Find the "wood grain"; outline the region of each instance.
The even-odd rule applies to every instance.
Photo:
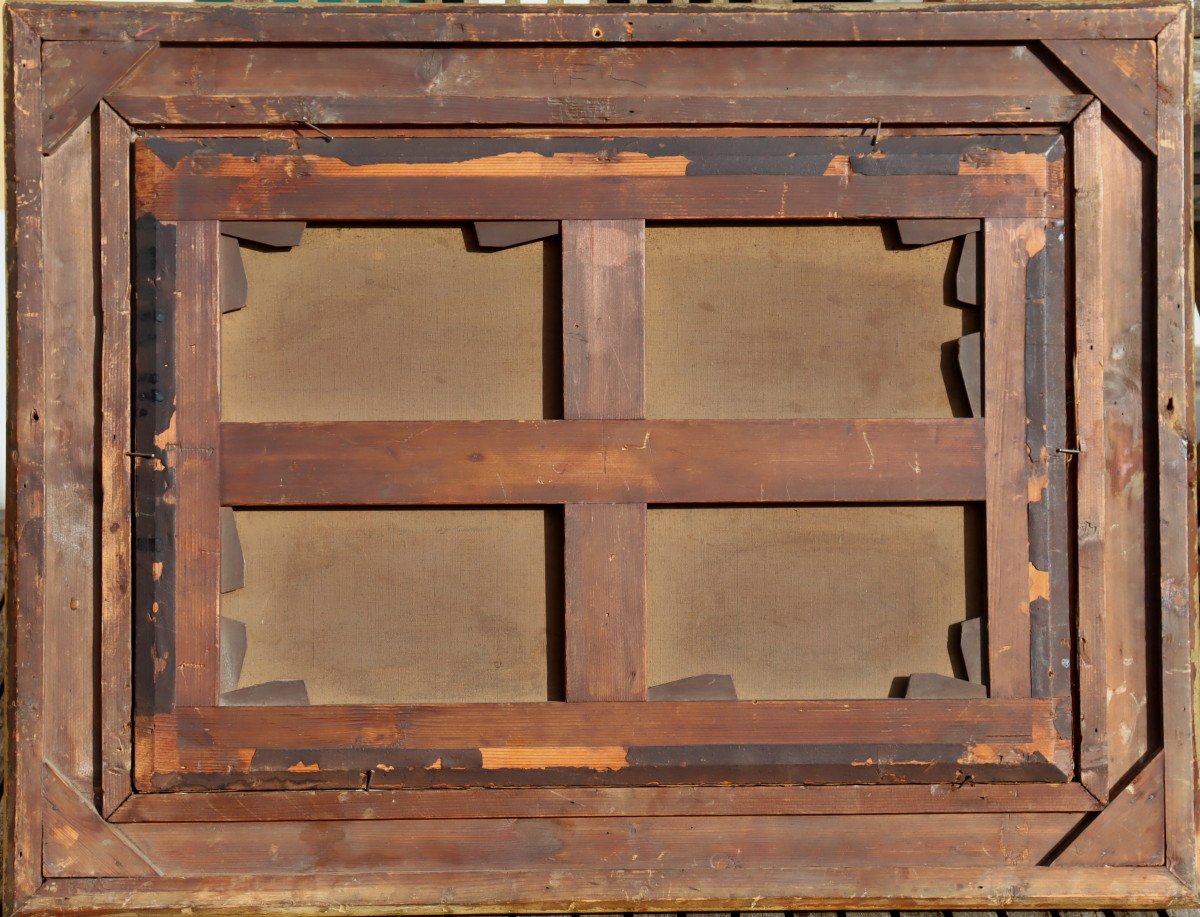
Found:
[[[103,99],[137,64],[157,47],[154,42],[124,41],[50,41],[42,44],[42,62],[45,84],[42,150],[51,153],[73,129],[92,116]]]
[[[90,118],[45,160],[42,223],[46,300],[46,408],[44,419],[46,437],[55,444],[55,457],[45,469],[46,579],[43,599],[48,617],[65,625],[47,628],[45,645],[46,707],[43,722],[46,733],[45,757],[63,776],[81,788],[92,785],[95,757],[92,734],[96,717],[93,671],[77,661],[78,654],[95,655],[96,502],[94,497],[96,402],[94,365],[89,356],[97,349],[95,315],[98,282],[94,260],[77,258],[79,252],[95,250],[95,222],[80,215],[94,213],[94,125]]]
[[[132,656],[131,554],[132,542],[131,420],[131,275],[130,176],[132,131],[108,105],[99,106],[100,223],[99,228],[102,325],[100,348],[100,438],[99,457],[101,469],[100,646],[101,787],[102,815],[109,816],[131,794],[132,738],[132,697],[130,660]]]
[[[8,433],[7,492],[11,507],[6,516],[6,634],[5,701],[7,709],[4,764],[5,862],[4,905],[11,912],[37,890],[42,880],[42,769],[44,757],[43,653],[45,644],[46,508],[46,387],[44,351],[47,306],[43,254],[43,158],[40,152],[42,91],[39,36],[20,16],[8,15],[10,34],[11,129],[18,141],[10,149],[11,220],[20,243],[14,253],[10,276]]]
[[[645,225],[643,221],[596,221],[566,221],[562,224],[563,270],[563,319],[564,417],[568,419],[643,419],[645,412]]]
[[[51,876],[129,877],[148,877],[160,874],[135,844],[131,843],[121,829],[106,823],[83,795],[47,764],[45,771],[47,825],[44,840],[45,872]]]
[[[1062,141],[1038,135],[1014,140],[1011,135],[986,138],[896,137],[872,146],[871,138],[755,137],[671,138],[532,138],[482,139],[337,137],[327,140],[251,141],[247,139],[169,140],[155,137],[140,142],[136,152],[138,208],[165,220],[543,220],[787,218],[1040,217],[1062,216]]]
[[[1107,531],[1106,508],[1107,500],[1105,390],[1106,339],[1105,328],[1107,298],[1103,233],[1107,200],[1102,148],[1101,103],[1093,102],[1073,126],[1076,241],[1075,289],[1076,293],[1076,428],[1080,451],[1076,472],[1078,544],[1078,676],[1080,687],[1080,779],[1100,800],[1108,799],[1108,748],[1106,618],[1108,603],[1104,555]]]
[[[984,229],[985,260],[984,353],[984,418],[986,445],[989,688],[992,697],[1022,697],[1030,694],[1030,574],[1027,512],[1027,483],[1029,463],[1026,451],[1025,333],[1026,271],[1030,258],[1044,247],[1044,230],[1040,225],[1028,222],[987,220]]]
[[[374,787],[632,784],[947,782],[967,774],[977,782],[1036,780],[1059,783],[1070,758],[1070,742],[1054,730],[1060,701],[883,701],[843,702],[697,702],[433,705],[429,706],[181,709],[138,722],[138,742],[151,746],[155,771],[139,768],[138,785],[147,789],[362,787],[366,779]]]
[[[603,421],[355,422],[221,425],[221,503],[234,506],[375,505],[586,502],[600,503],[948,501],[980,500],[985,495],[984,420]]]
[[[1163,757],[1161,751],[1139,772],[1053,861],[1055,865],[1083,865],[1128,866],[1159,865],[1164,863]]]
[[[564,417],[568,420],[642,419],[645,413],[645,223],[637,221],[564,221],[561,226],[563,255],[563,331]],[[646,506],[635,502],[620,505],[565,505],[564,512],[566,700],[571,701],[646,700]]]
[[[1155,43],[1150,40],[1112,40],[1101,43],[1091,41],[1065,40],[1048,40],[1043,44],[1067,69],[1078,77],[1106,110],[1111,111],[1129,131],[1153,153],[1157,153],[1157,105],[1153,89],[1156,83],[1156,66]]]
[[[608,912],[631,908],[669,912],[722,908],[727,910],[868,907],[920,908],[936,902],[966,908],[1003,907],[1013,901],[1016,888],[1023,903],[1036,907],[1085,907],[1144,908],[1186,902],[1187,889],[1167,868],[1077,867],[1054,869],[1025,864],[978,867],[826,867],[643,869],[557,869],[552,866],[502,872],[503,888],[497,893],[497,873],[478,869],[458,869],[409,874],[360,872],[339,884],[338,901],[343,906],[433,914],[452,906],[456,913],[526,912],[534,908],[584,908]],[[312,873],[258,876],[251,884],[241,877],[203,877],[144,880],[49,880],[35,906],[62,914],[82,914],[91,909],[170,909],[183,896],[198,913],[215,913],[222,908],[289,908],[296,914],[317,915],[329,907],[329,877]]]
[[[912,866],[932,860],[946,866],[993,866],[1040,860],[1080,817],[1070,813],[1035,814],[903,815],[858,817],[786,816],[679,818],[610,818],[511,820],[485,819],[350,822],[345,824],[290,822],[224,824],[220,837],[196,825],[127,824],[123,827],[167,875],[218,876],[245,870],[261,875],[299,873],[316,860],[324,870],[351,884],[358,874],[386,870],[412,876],[440,869],[460,869],[478,861],[489,862],[501,877],[509,869],[535,868],[551,857],[558,870],[590,869],[600,862],[611,870],[635,869],[648,860],[659,869],[738,870],[737,864],[751,860],[763,867],[836,866],[847,859],[867,859],[879,866]],[[904,836],[905,844],[890,843],[894,836]]]
[[[1183,8],[1158,37],[1158,148],[1156,233],[1157,253],[1157,408],[1159,499],[1158,506],[1164,726],[1164,788],[1166,811],[1166,864],[1197,896],[1200,883],[1197,873],[1197,735],[1195,721],[1196,664],[1194,643],[1197,626],[1196,464],[1192,448],[1197,433],[1194,406],[1194,311],[1191,300],[1189,197],[1191,193],[1191,142],[1188,81],[1192,51],[1189,13]]]
[[[116,822],[327,821],[359,819],[567,817],[745,815],[866,815],[973,812],[1085,812],[1100,809],[1099,803],[1078,784],[983,784],[967,788],[950,784],[921,785],[656,787],[573,787],[548,791],[543,788],[461,788],[423,791],[374,789],[367,792],[300,790],[285,793],[241,792],[136,794],[112,816]]]
[[[173,425],[166,431],[160,446],[175,474],[175,700],[179,705],[215,704],[219,693],[218,624],[220,585],[219,459],[219,324],[220,308],[218,255],[220,240],[218,224],[211,222],[182,222],[177,227],[175,307],[175,361],[176,410]]]
[[[1016,54],[1002,45],[932,47],[896,44],[871,47],[810,44],[804,47],[677,46],[665,48],[627,46],[487,48],[275,47],[266,46],[164,47],[109,98],[129,121],[139,124],[243,123],[390,124],[404,123],[533,124],[873,123],[957,122],[961,123],[1068,122],[1080,106],[1079,96],[1034,54]],[[205,72],[206,79],[197,83],[194,73]]]

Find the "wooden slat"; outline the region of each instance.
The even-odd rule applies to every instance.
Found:
[[[489,819],[425,820],[400,823],[379,820],[315,826],[301,822],[227,823],[218,837],[201,826],[124,825],[131,838],[143,848],[167,875],[228,875],[233,864],[248,872],[304,871],[316,858],[323,870],[339,874],[347,884],[358,873],[387,869],[412,876],[443,868],[460,868],[465,859],[489,863],[500,878],[506,870],[536,867],[551,855],[558,870],[590,869],[601,861],[611,870],[655,868],[736,869],[739,862],[752,861],[761,867],[837,866],[847,861],[867,860],[879,866],[913,866],[933,860],[944,866],[998,866],[1010,860],[1038,862],[1080,817],[1069,813],[1038,814],[902,815],[844,818],[833,816],[710,817],[690,819],[645,818],[634,824],[623,818],[508,820]]]
[[[147,877],[160,874],[137,847],[127,839],[123,830],[106,822],[84,796],[48,765],[44,769],[47,809],[44,842],[45,872],[50,876]]]
[[[1156,73],[1155,45],[1153,41],[1144,39],[1100,42],[1084,40],[1049,40],[1043,44],[1063,65],[1080,79],[1106,109],[1114,113],[1129,131],[1153,153],[1157,152],[1157,105],[1155,97]]]
[[[216,20],[207,11],[184,8],[153,9],[149,13],[116,11],[101,18],[87,3],[64,3],[49,9],[13,4],[48,39],[170,40],[175,42],[438,43],[467,39],[482,42],[524,43],[554,40],[586,44],[617,39],[626,44],[673,42],[814,43],[977,41],[990,42],[1053,39],[1155,38],[1175,13],[1175,6],[1129,3],[1081,14],[1078,9],[1030,6],[981,8],[979,4],[939,4],[935,9],[873,10],[834,8],[747,9],[715,20],[710,13],[685,7],[665,16],[655,8],[613,8],[513,10],[494,11],[486,7],[440,10],[435,17],[420,8],[391,11],[340,9],[331,23],[328,10],[296,8],[285,18],[276,11],[241,7],[226,8]]]
[[[6,516],[6,632],[5,702],[9,710],[4,738],[5,849],[8,866],[4,888],[4,908],[10,912],[38,889],[42,881],[43,658],[45,625],[45,534],[46,390],[44,340],[47,302],[43,270],[43,158],[40,151],[42,91],[39,37],[19,15],[7,19],[10,30],[11,129],[15,138],[9,160],[13,210],[9,217],[20,243],[13,255],[10,278],[8,435],[7,492],[11,505]]]
[[[1053,727],[1061,701],[885,701],[853,702],[711,702],[491,704],[408,707],[339,707],[182,709],[138,722],[138,742],[151,746],[156,772],[139,769],[138,786],[144,789],[361,787],[369,772],[372,787],[572,785],[942,782],[954,780],[1059,782],[1070,763],[1070,742]]]
[[[133,132],[109,106],[101,103],[99,116],[100,244],[102,327],[100,362],[101,427],[99,455],[102,481],[100,583],[100,721],[102,814],[108,816],[131,794],[132,738],[132,705],[130,660],[132,656],[131,555],[132,542],[131,445],[131,305],[130,148]]]
[[[603,421],[354,422],[221,425],[221,503],[234,506],[373,505],[590,502],[597,503],[952,501],[980,500],[985,496],[984,420]],[[1021,503],[1021,538],[1025,537],[1024,507]],[[1026,575],[1018,579],[1023,594]]]
[[[1054,860],[1055,865],[1085,865],[1128,866],[1161,865],[1164,861],[1163,757],[1160,751],[1129,783]]]
[[[638,419],[645,414],[645,222],[637,221],[567,221],[562,224],[564,416],[569,420]],[[634,701],[646,699],[646,504],[628,503],[620,505],[566,504],[564,512],[566,700],[571,701]]]
[[[537,220],[757,218],[1057,216],[1062,214],[1062,146],[1060,137],[1003,135],[992,137],[895,137],[873,145],[871,137],[640,137],[620,139],[584,137],[462,139],[338,137],[326,140],[267,141],[240,139],[173,140],[150,138],[137,146],[138,207],[163,219],[280,220],[298,219],[361,220],[396,219]]]
[[[46,42],[41,46],[45,89],[42,152],[51,153],[73,129],[90,117],[104,97],[143,59],[157,47],[153,42],[125,41],[86,41]]]
[[[1101,800],[1108,795],[1108,749],[1106,619],[1108,604],[1104,551],[1109,528],[1106,518],[1107,494],[1105,408],[1105,370],[1108,358],[1105,329],[1106,288],[1105,257],[1102,244],[1106,197],[1103,164],[1101,107],[1094,102],[1073,125],[1076,244],[1075,292],[1076,300],[1076,429],[1080,451],[1076,470],[1078,539],[1078,676],[1080,687],[1080,780]]]
[[[411,912],[451,908],[460,913],[526,912],[548,907],[610,911],[628,906],[666,912],[717,908],[779,910],[800,907],[922,907],[938,902],[973,908],[1012,904],[1014,887],[1022,890],[1022,903],[1037,907],[1165,907],[1182,900],[1187,888],[1166,868],[1078,867],[1051,869],[1034,865],[997,865],[989,867],[871,867],[856,864],[846,867],[719,868],[558,869],[551,865],[499,873],[467,867],[419,874],[356,873],[353,880],[339,883],[337,895],[339,906]],[[203,877],[147,880],[49,881],[39,903],[71,915],[90,909],[171,909],[184,896],[193,908],[323,908],[329,903],[329,877],[316,873],[258,876],[250,884],[242,877]]]
[[[95,625],[95,545],[96,501],[93,489],[96,477],[95,430],[97,412],[94,363],[78,355],[95,353],[97,280],[94,259],[76,256],[95,249],[93,123],[90,119],[75,130],[45,162],[42,196],[42,237],[47,308],[45,323],[46,393],[45,432],[56,449],[45,470],[46,576],[43,598],[48,619],[63,626],[47,627],[45,639],[46,708],[41,720],[46,731],[45,758],[79,788],[92,785],[95,757],[93,734],[96,717],[93,670],[77,661],[75,653],[95,651],[91,640],[80,646],[79,635],[93,632]]]
[[[1158,741],[1154,698],[1159,695],[1158,668],[1146,638],[1158,617],[1147,597],[1154,586],[1147,545],[1154,541],[1154,490],[1143,483],[1154,476],[1153,423],[1148,420],[1153,409],[1143,376],[1154,349],[1154,330],[1145,318],[1155,310],[1155,246],[1153,220],[1154,159],[1115,125],[1106,123],[1101,131],[1103,228],[1100,242],[1102,258],[1095,272],[1104,291],[1103,390],[1090,395],[1103,401],[1105,439],[1098,446],[1107,457],[1102,488],[1105,504],[1102,557],[1106,606],[1103,610],[1106,679],[1095,688],[1105,695],[1108,790],[1125,779]]]
[[[1157,252],[1157,409],[1159,496],[1158,508],[1164,727],[1164,791],[1166,807],[1166,864],[1198,895],[1197,887],[1197,734],[1195,726],[1197,602],[1196,486],[1194,388],[1194,311],[1191,286],[1189,198],[1191,191],[1191,146],[1188,81],[1192,52],[1188,10],[1182,9],[1158,38],[1158,144],[1156,236]]]
[[[640,220],[602,221],[567,221],[562,224],[563,272],[563,294],[564,416],[568,419],[642,419],[645,412],[645,222]]]
[[[218,611],[220,588],[219,462],[219,318],[220,314],[218,252],[220,237],[217,223],[181,222],[177,228],[175,279],[175,412],[172,426],[163,434],[159,446],[174,472],[175,501],[175,702],[184,705],[215,704],[218,696]]]
[[[297,790],[286,793],[241,792],[136,794],[112,818],[119,822],[315,821],[361,819],[562,817],[746,815],[864,815],[973,812],[1088,812],[1101,807],[1078,783],[1053,784],[983,784],[967,788],[957,785],[645,787],[499,788],[459,788],[444,790],[374,790],[358,793],[321,790]]]
[[[1082,98],[1035,54],[1016,54],[1002,45],[933,47],[925,45],[844,46],[811,44],[804,47],[675,46],[667,49],[617,45],[508,48],[486,47],[421,48],[341,47],[308,48],[259,46],[164,47],[109,98],[127,119],[139,124],[292,124],[308,121],[321,125],[422,123],[560,125],[578,123],[630,124],[777,123],[940,123],[1067,122],[1080,110]]]
[[[564,507],[566,695],[568,701],[637,701],[646,699],[646,576],[647,510],[645,504],[568,504]]]
[[[1030,663],[1031,687],[1034,696],[1069,695],[1072,685],[1070,665],[1072,647],[1071,540],[1068,469],[1069,452],[1067,406],[1067,268],[1065,222],[1056,220],[1044,225],[1044,247],[1030,255],[1027,267],[1025,322],[1026,454],[1028,459],[1027,526],[1029,571]]]
[[[987,595],[990,692],[993,697],[1025,697],[1031,692],[1029,607],[1032,582],[1028,551],[1027,486],[1029,463],[1026,451],[1025,328],[1027,269],[1030,258],[1044,247],[1044,228],[1038,223],[987,219],[985,223],[984,387],[987,495]]]

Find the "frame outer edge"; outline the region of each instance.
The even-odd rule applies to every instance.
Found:
[[[1190,100],[1191,16],[1184,7],[1158,37],[1159,158],[1157,164],[1157,385],[1160,561],[1167,866],[1188,889],[1193,900],[1197,900],[1197,791],[1195,704],[1196,674],[1196,514],[1195,417],[1193,411],[1193,298],[1191,294],[1191,169]]]
[[[6,651],[8,690],[5,707],[6,840],[4,905],[12,912],[37,891],[42,881],[41,847],[43,738],[41,716],[43,702],[42,661],[43,642],[45,407],[43,334],[44,304],[42,241],[41,69],[41,38],[16,11],[9,11],[7,53],[9,88],[6,151],[10,174],[8,186],[8,243],[13,253],[9,275],[9,388],[7,490],[9,503],[6,534],[7,568]]]

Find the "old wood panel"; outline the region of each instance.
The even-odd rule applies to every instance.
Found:
[[[977,500],[984,496],[983,421],[961,420],[595,421],[367,422],[221,425],[221,501],[227,505],[399,505],[419,503],[730,502]],[[1024,508],[1021,504],[1021,537],[1025,537]]]
[[[440,11],[433,17],[419,7],[394,11],[382,18],[375,9],[338,11],[337,21],[329,25],[327,11],[298,9],[288,18],[268,10],[233,8],[214,21],[203,10],[171,9],[117,13],[98,23],[87,4],[65,4],[50,12],[33,4],[13,4],[21,17],[47,39],[125,39],[142,31],[139,40],[157,41],[156,35],[169,34],[175,41],[254,42],[398,43],[459,41],[520,43],[556,40],[583,44],[621,42],[633,44],[685,41],[755,43],[832,42],[847,46],[856,42],[985,42],[1051,39],[1155,38],[1175,13],[1172,5],[1128,5],[1105,10],[1105,15],[1081,19],[1074,10],[1049,8],[1012,9],[945,4],[931,10],[918,7],[896,11],[863,9],[807,10],[751,8],[734,17],[713,18],[708,12],[685,8],[665,17],[655,9],[520,10],[498,15],[485,7]]]
[[[46,554],[45,613],[65,625],[47,630],[45,647],[46,689],[46,757],[66,778],[82,788],[91,784],[95,758],[91,735],[96,716],[92,670],[76,662],[77,653],[95,654],[95,576],[96,572],[95,451],[96,398],[92,355],[96,347],[96,268],[92,259],[78,259],[78,252],[94,250],[96,241],[94,221],[79,216],[94,212],[94,126],[91,120],[81,126],[45,161],[42,218],[46,302],[46,401],[44,419],[46,435],[56,446],[56,457],[45,469]],[[89,637],[81,646],[80,635]]]
[[[872,138],[792,138],[782,144],[763,137],[721,137],[672,141],[666,138],[477,140],[466,148],[452,140],[339,138],[272,141],[237,139],[201,141],[150,139],[137,146],[138,207],[163,219],[296,219],[315,220],[448,219],[469,220],[786,218],[1056,216],[1062,213],[1062,143],[1054,137],[986,139],[895,138],[872,145]]]
[[[13,863],[6,871],[3,900],[9,907],[33,894],[41,883],[42,778],[45,744],[42,662],[45,644],[46,510],[46,430],[45,325],[48,301],[44,275],[43,206],[44,161],[38,149],[42,95],[39,36],[20,19],[10,21],[11,121],[13,133],[23,139],[13,145],[10,161],[13,215],[20,245],[12,257],[9,326],[9,400],[7,490],[13,508],[6,514],[6,619],[11,623],[6,632],[5,700],[11,710],[5,736],[5,841]]]
[[[238,789],[237,773],[256,772],[286,786],[386,786],[491,785],[720,782],[804,782],[808,783],[941,782],[964,772],[979,781],[1032,779],[1057,783],[1070,755],[1069,743],[1055,732],[1054,701],[944,701],[938,705],[890,700],[855,702],[659,702],[649,705],[607,704],[449,705],[417,707],[226,708],[219,711],[184,709],[140,723],[138,741],[152,747],[155,772],[139,769],[139,785],[171,790],[213,783]]]
[[[1105,379],[1106,365],[1106,274],[1096,266],[1105,264],[1104,226],[1107,204],[1103,149],[1103,127],[1100,103],[1092,103],[1079,118],[1073,130],[1077,241],[1075,280],[1076,300],[1076,427],[1080,451],[1076,473],[1078,533],[1078,674],[1080,689],[1080,781],[1104,799],[1108,791],[1108,693],[1107,656],[1108,574],[1104,562],[1104,550],[1109,531],[1107,520]]]
[[[1163,672],[1178,675],[1164,682],[1164,790],[1166,809],[1166,863],[1190,884],[1194,896],[1197,888],[1197,736],[1194,718],[1196,671],[1191,641],[1197,627],[1196,462],[1190,444],[1195,441],[1196,421],[1190,398],[1194,391],[1194,313],[1191,302],[1188,202],[1191,184],[1187,74],[1192,54],[1188,12],[1182,9],[1159,38],[1158,148],[1156,233],[1157,255],[1157,430],[1158,436],[1160,587]]]
[[[217,634],[220,578],[219,468],[218,464],[220,395],[219,374],[219,228],[215,223],[183,222],[177,225],[174,300],[174,355],[175,413],[168,427],[155,442],[172,472],[175,506],[175,587],[173,596],[175,617],[175,701],[181,704],[213,704],[218,696]]]
[[[987,220],[984,230],[985,259],[984,352],[984,417],[987,445],[987,508],[989,689],[992,697],[1027,696],[1031,690],[1029,609],[1035,581],[1030,563],[1027,513],[1029,460],[1026,448],[1025,321],[1028,261],[1045,247],[1044,228],[1039,224]]]
[[[132,374],[131,275],[131,232],[129,207],[131,130],[108,106],[101,106],[99,115],[100,253],[102,308],[100,394],[101,399],[99,460],[102,485],[100,581],[101,772],[103,812],[108,816],[132,791],[130,772],[132,761],[132,693],[130,660],[132,656],[132,513],[131,404],[129,380]]]
[[[693,816],[715,814],[774,815],[896,814],[974,812],[1088,812],[1100,806],[1078,783],[1055,784],[905,785],[850,786],[594,787],[557,788],[549,792],[542,788],[463,788],[423,791],[374,789],[369,792],[322,791],[136,794],[113,816],[116,822],[179,822],[445,818],[586,817]]]
[[[562,225],[563,251],[563,351],[564,417],[570,420],[637,419],[645,415],[645,226],[643,221],[565,221]],[[565,617],[565,696],[568,701],[645,700],[646,694],[646,506],[640,503],[564,505]]]
[[[111,94],[110,101],[132,123],[360,124],[387,123],[531,124],[748,123],[944,122],[1069,121],[1081,106],[1080,97],[1024,45],[1001,45],[932,47],[895,44],[881,47],[822,45],[799,47],[645,47],[429,48],[165,47]],[[333,85],[344,85],[349,75],[350,91],[330,92]],[[839,73],[837,84],[831,87],[829,73]]]
[[[814,816],[741,818],[719,817],[686,820],[646,818],[635,822],[621,818],[510,820],[458,820],[393,822],[229,824],[218,838],[197,826],[125,825],[131,837],[169,875],[230,875],[247,868],[260,875],[293,873],[315,867],[351,880],[356,874],[390,870],[402,873],[461,868],[483,860],[501,870],[528,868],[552,861],[557,869],[635,869],[648,860],[659,869],[700,869],[708,866],[714,857],[735,872],[739,863],[753,861],[767,867],[833,866],[850,857],[867,858],[881,866],[911,866],[934,859],[947,866],[978,866],[1038,862],[1080,816],[1068,813],[1035,815],[1006,814],[824,817]]]

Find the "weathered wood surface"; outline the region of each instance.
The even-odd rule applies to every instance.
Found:
[[[187,709],[140,720],[136,731],[148,754],[138,762],[137,784],[144,789],[180,790],[218,785],[231,789],[276,786],[289,788],[488,785],[495,786],[678,783],[868,783],[960,781],[965,773],[976,782],[1036,780],[1059,783],[1070,756],[1070,743],[1056,732],[1056,701],[949,701],[939,704],[889,700],[852,702],[658,702],[642,706],[619,703],[441,705],[418,707],[356,707]]]
[[[43,600],[46,615],[66,626],[47,629],[45,647],[46,706],[43,719],[46,759],[79,788],[92,785],[95,756],[92,736],[96,717],[92,673],[75,661],[80,648],[77,634],[95,634],[95,442],[97,403],[92,365],[78,356],[97,347],[95,320],[97,280],[93,259],[78,259],[77,252],[95,250],[95,223],[78,218],[94,206],[93,121],[87,121],[45,162],[42,207],[42,248],[46,304],[46,402],[43,420],[46,438],[55,444],[55,457],[45,467],[46,575]],[[87,642],[87,649],[96,652],[94,639]]]
[[[1163,758],[1160,752],[1143,767],[1121,791],[1113,796],[1112,801],[1052,861],[1058,865],[1087,865],[1124,866],[1161,865],[1165,858],[1165,831],[1163,798]]]
[[[218,694],[218,607],[220,591],[219,444],[219,250],[220,237],[216,222],[184,222],[177,225],[173,301],[162,306],[174,309],[174,413],[154,444],[171,478],[167,498],[175,500],[175,577],[173,594],[175,631],[175,702],[184,705],[215,704]]]
[[[857,42],[989,42],[1033,40],[1155,38],[1178,10],[1170,4],[1135,2],[1112,6],[1102,14],[1083,18],[1073,6],[946,4],[897,10],[865,9],[853,4],[823,9],[739,9],[736,16],[712,16],[709,11],[685,7],[666,16],[655,8],[633,9],[598,6],[585,9],[509,10],[484,7],[432,11],[419,5],[340,10],[332,23],[327,10],[298,8],[287,10],[231,7],[215,20],[208,11],[179,8],[107,12],[102,21],[87,3],[63,3],[50,9],[27,3],[13,3],[14,12],[46,39],[85,39],[196,42],[400,43],[461,41],[519,43],[555,40],[585,44],[618,42],[630,44],[692,41],[753,43],[828,42],[846,46]]]
[[[893,217],[1050,217],[1062,215],[1063,144],[1057,137],[1000,135],[989,137],[897,137],[874,143],[872,137],[542,138],[395,138],[144,140],[136,148],[138,208],[165,220],[368,220],[391,219],[531,220]]]
[[[48,876],[144,877],[160,875],[135,843],[130,843],[121,830],[107,823],[93,807],[91,799],[83,795],[52,768],[47,765],[43,772],[46,792],[46,822],[44,844],[44,873]]]
[[[552,908],[566,912],[588,907],[611,912],[621,907],[670,912],[680,908],[749,907],[780,909],[802,904],[812,907],[927,907],[932,901],[954,907],[988,907],[1020,901],[1046,907],[1111,907],[1124,909],[1186,902],[1184,886],[1165,868],[1103,867],[1052,869],[1030,864],[993,865],[981,870],[977,864],[967,867],[806,867],[713,869],[595,868],[509,870],[503,873],[503,891],[497,895],[497,873],[463,868],[419,873],[356,873],[351,881],[338,882],[339,906],[368,908],[380,901],[399,901],[405,913],[438,913],[452,907],[456,913],[490,914]],[[235,907],[287,907],[299,913],[315,915],[328,908],[329,877],[311,872],[299,875],[261,875],[251,884],[241,877],[204,877],[143,880],[51,880],[44,887],[41,913],[74,914],[120,901],[123,908],[172,908],[184,896],[199,914]],[[813,896],[798,897],[797,890],[813,890]]]
[[[645,221],[563,221],[563,370],[564,416],[568,421],[643,418],[645,413]],[[646,505],[637,503],[583,505],[570,503],[564,507],[565,657],[566,699],[570,701],[637,701],[646,699]]]
[[[340,824],[291,822],[225,824],[219,836],[198,825],[128,824],[122,827],[166,875],[219,876],[248,871],[258,875],[295,873],[318,861],[322,870],[350,883],[356,875],[384,870],[410,875],[486,862],[501,875],[511,869],[536,868],[552,857],[557,869],[636,869],[649,860],[656,869],[709,869],[714,859],[735,872],[741,862],[752,861],[764,867],[836,866],[848,860],[870,860],[880,867],[913,866],[934,860],[945,866],[992,866],[1040,861],[1080,817],[1070,813],[1044,813],[1037,815],[997,814],[850,817],[806,816],[712,817],[692,819],[644,818],[634,822],[624,818],[547,819],[531,820],[479,819],[425,820],[412,822],[364,821]],[[905,837],[904,845],[892,842],[897,835]]]
[[[42,89],[39,36],[22,19],[9,20],[10,128],[21,141],[13,144],[9,162],[11,239],[19,240],[10,265],[8,400],[7,446],[12,458],[6,463],[9,510],[6,516],[6,632],[4,764],[5,861],[4,907],[10,909],[34,893],[42,882],[42,771],[45,753],[43,652],[45,648],[47,401],[45,354],[48,305],[44,268],[43,219],[44,160],[40,152]]]
[[[548,794],[543,788],[461,788],[415,792],[407,789],[359,791],[299,790],[287,793],[242,792],[138,794],[131,797],[114,815],[114,822],[188,822],[443,818],[475,818],[645,816],[754,815],[870,815],[972,812],[1083,812],[1098,810],[1100,804],[1078,784],[994,784],[967,786],[952,784],[917,785],[656,787],[561,787]]]
[[[1128,40],[1102,42],[1071,40],[1049,40],[1043,44],[1065,67],[1082,81],[1106,109],[1112,112],[1131,133],[1153,153],[1157,151],[1156,55],[1154,42],[1150,40]]]
[[[617,502],[629,503],[978,500],[984,498],[984,420],[970,420],[606,421],[355,422],[270,424],[221,424],[221,503],[236,506]],[[1022,503],[1021,534],[1026,530]]]
[[[997,45],[939,47],[893,44],[884,46],[716,47],[677,45],[673,47],[403,48],[358,47],[172,46],[161,48],[110,96],[110,103],[133,124],[424,124],[591,124],[938,123],[1069,122],[1087,101],[1026,47]]]
[[[992,697],[1021,697],[1030,695],[1030,604],[1034,581],[1030,566],[1027,510],[1029,466],[1026,444],[1027,412],[1025,366],[1027,275],[1030,260],[1045,247],[1045,227],[1032,222],[987,220],[984,229],[986,275],[984,311],[984,419],[986,443],[989,664],[989,689]]]
[[[132,738],[132,689],[130,663],[132,656],[132,507],[131,402],[130,394],[131,362],[131,261],[130,188],[131,130],[108,106],[102,104],[99,114],[99,232],[102,323],[100,349],[100,436],[99,455],[102,492],[100,578],[100,699],[101,791],[103,814],[108,817],[131,792]]]
[[[91,116],[101,101],[148,55],[157,47],[154,42],[124,41],[85,41],[65,42],[51,41],[42,43],[42,68],[44,84],[42,150],[46,153],[53,152],[68,134]]]
[[[1197,857],[1200,834],[1197,830],[1197,734],[1195,721],[1196,669],[1194,642],[1197,631],[1197,512],[1194,393],[1194,322],[1189,244],[1192,236],[1187,203],[1191,193],[1188,77],[1192,55],[1189,11],[1184,7],[1158,37],[1158,142],[1156,231],[1157,259],[1157,356],[1158,514],[1162,651],[1163,688],[1164,789],[1166,812],[1166,864],[1191,887],[1193,897],[1200,896]]]

